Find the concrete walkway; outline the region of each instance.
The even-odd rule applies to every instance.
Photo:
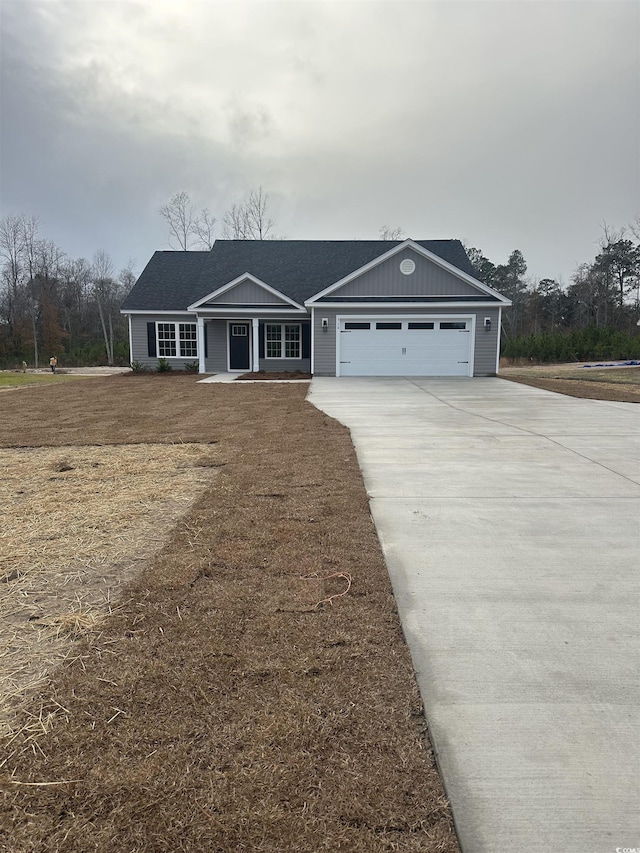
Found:
[[[640,405],[580,400],[497,379],[313,379],[309,401],[350,428],[411,651],[437,755],[465,853],[551,853],[614,853],[617,848],[640,848],[640,722],[638,712],[638,574],[640,566]]]

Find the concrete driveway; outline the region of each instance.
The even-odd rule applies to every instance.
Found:
[[[640,848],[640,728],[638,714],[638,572],[640,564],[640,405],[579,400],[497,379],[314,378],[309,401],[350,428],[412,655],[431,733],[465,853],[521,851],[572,853],[615,853],[616,849]]]

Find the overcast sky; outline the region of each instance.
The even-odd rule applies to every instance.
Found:
[[[259,184],[268,192],[277,233],[289,238],[376,239],[381,225],[398,226],[415,239],[460,237],[499,264],[515,248],[522,249],[532,277],[562,277],[566,285],[577,264],[596,256],[603,221],[618,228],[640,213],[640,2],[609,0],[504,0],[356,2],[228,2],[79,0],[1,0],[1,71],[0,215],[25,212],[40,218],[41,232],[74,257],[91,257],[97,248],[106,249],[120,268],[132,257],[139,273],[155,249],[168,248],[168,232],[157,210],[174,193],[183,189],[217,216]]]

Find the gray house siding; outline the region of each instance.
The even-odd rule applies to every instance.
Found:
[[[350,308],[346,306],[337,309],[317,306],[314,311],[314,323],[312,331],[314,346],[314,375],[336,376],[336,316],[409,316],[416,315],[427,316],[476,316],[476,335],[474,343],[474,376],[490,376],[496,374],[496,355],[498,335],[498,308],[466,309],[455,306],[451,308],[417,308],[412,310],[410,306],[403,306],[402,311],[382,308]],[[484,327],[484,317],[491,318],[491,330],[487,332]],[[323,318],[328,318],[328,330],[323,332],[321,323]]]
[[[387,296],[391,294],[395,296],[451,296],[455,295],[478,296],[482,292],[410,249],[406,249],[331,293],[327,298],[351,296]],[[412,274],[406,276],[400,272],[400,264],[405,259],[412,259],[416,267]]]
[[[131,324],[131,339],[132,349],[130,357],[132,362],[137,362],[151,369],[156,369],[159,360],[157,355],[149,356],[147,323],[154,322],[196,323],[195,317],[176,314],[172,315],[168,314],[160,315],[150,313],[143,315],[130,315],[129,319]],[[185,358],[171,358],[167,359],[173,369],[184,369],[185,364],[197,361],[197,357],[189,357]]]
[[[261,358],[259,361],[259,369],[268,372],[291,371],[302,371],[308,373],[310,372],[310,358],[296,359],[271,359]]]
[[[205,361],[205,373],[212,373],[227,372],[227,322],[223,319],[205,320],[207,343],[207,347]]]
[[[476,334],[474,352],[474,376],[496,376],[496,369],[500,310],[497,308],[481,309],[476,314]],[[486,331],[484,327],[484,320],[487,316],[491,321],[491,331]]]
[[[271,294],[262,287],[251,281],[243,281],[221,294],[212,299],[207,303],[208,305],[225,304],[243,304],[254,305],[259,304],[282,305],[288,305],[285,300],[281,299],[275,295]]]

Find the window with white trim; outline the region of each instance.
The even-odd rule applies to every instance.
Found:
[[[157,330],[158,356],[168,358],[177,357],[198,358],[197,341],[197,324],[191,323],[157,322]]]
[[[265,357],[269,359],[281,358],[292,359],[301,359],[301,324],[265,324]]]
[[[197,345],[197,325],[190,323],[179,323],[179,330],[180,355],[183,357],[198,358]]]

